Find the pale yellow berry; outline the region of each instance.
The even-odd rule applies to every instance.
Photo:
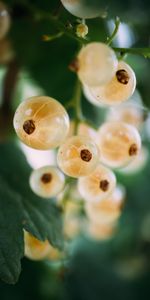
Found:
[[[115,188],[116,184],[116,178],[113,172],[107,168],[100,164],[99,164],[95,170],[89,175],[78,180],[78,189],[81,195],[85,201],[88,201],[94,203],[94,202],[98,203],[104,199],[105,199],[112,193]]]
[[[88,137],[84,136],[74,136],[68,139],[67,139],[65,143],[61,145],[59,149],[57,158],[58,164],[60,168],[63,172],[69,176],[74,177],[78,177],[85,176],[91,173],[96,167],[98,163],[99,159],[99,153],[98,148],[94,142],[93,141],[93,140]]]
[[[83,84],[90,86],[97,86],[108,83],[113,77],[115,75],[117,68],[118,62],[115,54],[114,51],[105,44],[96,42],[92,42],[94,43],[90,43],[82,48],[79,53],[77,58],[78,62],[78,74],[79,78]]]
[[[92,222],[91,221],[88,225],[88,235],[94,240],[101,241],[109,239],[112,237],[115,231],[115,226],[111,224],[99,224]]]
[[[113,192],[107,198],[103,200],[98,203],[87,202],[85,206],[85,211],[87,216],[91,221],[96,223],[99,224],[109,224],[117,221],[121,213],[121,211],[125,196],[125,192],[123,187],[121,186],[117,186]]]
[[[25,256],[32,260],[41,260],[46,258],[50,251],[51,247],[51,246],[47,240],[43,242],[40,241],[34,237],[26,231],[24,231],[24,235],[25,251]]]
[[[99,130],[98,136],[97,143],[99,146],[101,154],[101,161],[105,164],[111,167],[116,168],[122,167],[128,164],[139,154],[141,147],[141,139],[139,134],[136,128],[131,125],[121,122],[107,122],[102,125]]]
[[[142,170],[143,170],[147,163],[149,156],[148,150],[143,146],[142,147],[139,153],[134,160],[130,162],[130,164],[125,167],[120,169],[119,172],[120,172],[127,175],[131,175],[136,174]]]
[[[45,166],[35,170],[31,173],[30,180],[30,186],[33,192],[39,196],[40,196],[44,198],[48,198],[56,196],[57,194],[61,192],[64,187],[65,182],[65,178],[63,174],[57,167],[51,166]]]
[[[136,79],[134,71],[133,71],[129,65],[122,61],[121,60],[118,64],[118,68],[113,77],[109,82],[104,83],[104,85],[100,85],[96,87],[91,87],[90,86],[89,91],[95,99],[96,100],[105,105],[115,105],[123,102],[131,97],[135,89],[136,85]]]
[[[104,15],[105,10],[105,5],[102,5],[101,1],[93,0],[92,1],[86,0],[61,0],[62,3],[66,10],[70,12],[73,15],[77,17],[85,19],[86,18],[93,18]]]
[[[57,147],[62,144],[66,137],[68,133],[69,129],[69,118],[67,113],[63,106],[59,102],[52,98],[44,96],[33,97],[29,98],[21,103],[17,109],[14,118],[14,126],[15,130],[21,141],[32,148],[42,150],[46,150]]]
[[[126,103],[113,108],[111,108],[107,113],[106,117],[106,121],[111,122],[124,122],[131,125],[135,126],[138,130],[139,129],[142,127],[144,120],[144,115],[143,111],[140,106],[133,103]]]

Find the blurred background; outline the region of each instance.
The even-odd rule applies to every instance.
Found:
[[[0,294],[2,300],[12,299],[19,300],[36,297],[37,300],[60,299],[71,300],[128,299],[137,300],[150,298],[150,168],[150,118],[149,114],[150,100],[149,78],[150,60],[142,55],[130,54],[124,58],[134,69],[137,79],[137,90],[132,99],[133,103],[137,103],[144,120],[140,132],[142,137],[144,148],[142,156],[131,169],[116,172],[118,182],[125,187],[125,200],[115,233],[109,239],[102,236],[96,237],[87,235],[82,232],[70,241],[70,258],[67,263],[58,261],[34,262],[24,258],[22,262],[22,272],[18,282],[15,286],[8,285],[0,281]],[[78,41],[66,35],[46,42],[44,36],[54,36],[59,32],[56,23],[52,18],[47,18],[47,14],[53,15],[58,14],[60,19],[66,27],[71,25],[75,27],[77,18],[68,13],[60,4],[60,0],[32,0],[9,0],[2,3],[6,6],[6,34],[1,33],[1,4],[0,8],[0,101],[1,105],[0,114],[0,143],[9,149],[9,161],[3,150],[0,156],[5,162],[6,168],[10,168],[9,162],[14,158],[9,142],[19,143],[13,130],[12,119],[16,108],[21,101],[29,97],[42,94],[53,97],[65,105],[71,98],[73,94],[76,78],[75,74],[69,70],[68,66],[75,56],[79,48]],[[119,15],[121,23],[118,33],[113,42],[113,47],[130,48],[128,47],[146,48],[150,47],[150,2],[146,0],[130,0],[124,1],[112,0],[110,11],[108,2],[108,17],[87,20],[90,41],[100,41],[105,42],[114,29],[114,18]],[[55,161],[55,155],[53,151],[39,152],[19,144],[21,149],[25,155],[31,168],[36,168]],[[98,127],[106,119],[109,112],[105,109],[94,106],[82,95],[82,101],[83,111],[87,118],[94,122]],[[14,171],[10,169],[12,176]]]

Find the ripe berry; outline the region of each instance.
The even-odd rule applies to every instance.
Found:
[[[109,122],[124,122],[131,125],[135,126],[138,130],[139,129],[142,127],[144,120],[144,114],[140,106],[137,105],[137,106],[133,103],[127,103],[123,104],[111,109],[107,112],[106,119]]]
[[[130,163],[139,153],[141,146],[141,139],[139,134],[136,128],[131,125],[121,122],[107,122],[109,123],[105,123],[100,127],[98,135],[98,139],[97,143],[99,146],[101,153],[101,161],[107,165],[115,168],[124,166]]]
[[[60,145],[65,139],[68,133],[69,129],[69,118],[67,113],[63,106],[57,101],[52,98],[43,96],[33,97],[29,98],[21,103],[17,109],[14,118],[14,126],[15,130],[21,141],[32,148],[43,150],[54,148]]]
[[[98,224],[106,224],[111,223],[117,220],[121,213],[121,209],[124,199],[125,194],[124,189],[122,186],[117,186],[114,190],[107,198],[103,200],[98,203],[87,202],[85,206],[85,211],[89,219],[94,222]]]
[[[78,182],[78,189],[80,193],[84,200],[94,203],[95,202],[99,203],[101,201],[106,198],[111,194],[114,189],[116,185],[116,179],[114,174],[112,171],[100,164],[99,164],[93,173],[92,173],[88,176],[79,179]]]
[[[76,177],[85,176],[89,174],[95,169],[97,164],[98,164],[99,158],[99,152],[97,147],[93,140],[85,136],[74,136],[66,140],[66,141],[59,149],[57,158],[58,164],[60,168],[63,172],[69,176],[74,177]]]
[[[31,173],[30,180],[30,186],[33,192],[39,196],[46,198],[54,197],[55,196],[60,192],[61,192],[64,186],[65,180],[64,175],[60,172],[58,168],[50,166],[46,166],[35,170]]]
[[[2,2],[0,2],[0,40],[2,40],[6,35],[10,27],[10,18],[6,5]]]
[[[40,241],[26,231],[24,231],[24,235],[25,251],[25,256],[32,260],[41,260],[46,258],[50,251],[51,247],[51,246],[47,240],[43,242],[41,241]]]
[[[88,225],[88,234],[91,238],[95,240],[100,241],[106,240],[111,238],[114,233],[115,229],[115,225],[113,223],[113,225],[108,223],[108,224],[103,223],[99,224],[98,224],[94,222],[90,222]]]
[[[63,5],[66,9],[68,11],[73,15],[77,17],[85,19],[88,18],[94,18],[99,16],[103,14],[104,14],[104,9],[103,11],[101,1],[99,4],[99,1],[95,0],[90,1],[86,0],[61,0],[61,1]]]
[[[108,83],[113,77],[114,76],[117,69],[118,62],[115,54],[114,51],[105,44],[96,42],[92,42],[94,43],[90,43],[82,48],[79,53],[77,58],[78,62],[78,75],[82,83],[89,86],[97,86]]]
[[[90,87],[89,89],[89,93],[91,93],[94,98],[99,102],[105,105],[115,105],[120,103],[128,99],[131,97],[135,89],[136,85],[136,79],[134,71],[133,71],[129,65],[122,61],[118,62],[118,67],[116,72],[111,80],[105,84],[104,82],[104,85],[100,85],[96,87]]]
[[[104,106],[103,103],[99,102],[91,92],[91,88],[88,86],[84,84],[83,85],[83,93],[86,99],[89,102],[95,106],[102,107]]]

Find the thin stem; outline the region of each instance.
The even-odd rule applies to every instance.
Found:
[[[43,35],[42,37],[43,41],[48,42],[52,41],[59,38],[63,36],[64,32],[58,32],[57,34],[53,35]]]
[[[122,54],[129,54],[127,53],[131,54],[134,54],[144,56],[146,58],[150,58],[150,48],[119,48],[113,47],[113,50],[116,52],[120,52]]]
[[[84,121],[84,118],[82,113],[81,102],[81,84],[79,80],[77,79],[76,85],[75,88],[74,97],[73,99],[75,111],[75,120],[74,118],[75,124],[75,134],[76,134],[78,127],[79,123]]]
[[[107,37],[107,45],[110,45],[118,32],[120,24],[120,20],[119,17],[116,17],[115,22],[115,26],[114,30],[112,34],[108,39]]]

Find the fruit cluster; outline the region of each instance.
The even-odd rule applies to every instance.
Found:
[[[22,102],[17,109],[14,118],[14,127],[18,136],[23,143],[34,149],[43,150],[58,148],[57,155],[57,162],[58,166],[44,166],[33,171],[29,180],[32,191],[43,198],[57,197],[58,203],[63,205],[62,199],[66,193],[69,177],[65,186],[65,175],[77,179],[77,187],[75,193],[84,205],[84,210],[89,220],[86,224],[86,229],[91,236],[97,239],[102,239],[111,236],[120,215],[125,194],[124,188],[116,183],[116,177],[113,169],[118,168],[122,168],[132,163],[141,154],[141,141],[139,130],[143,121],[143,116],[138,106],[134,106],[133,102],[129,100],[126,106],[122,103],[130,98],[134,92],[136,85],[136,80],[134,72],[128,64],[123,61],[118,61],[116,56],[113,50],[104,43],[93,42],[83,47],[79,52],[76,61],[76,71],[79,79],[83,86],[83,91],[88,99],[93,105],[111,107],[106,116],[106,120],[97,131],[85,123],[78,122],[78,126],[74,126],[74,121],[70,121],[69,116],[66,110],[59,102],[52,98],[44,96],[40,96],[32,97]],[[34,257],[32,246],[37,245],[36,241],[26,233],[25,238],[26,248],[25,252],[28,257],[36,259],[47,257],[49,250],[48,242],[45,242],[44,246],[38,245],[39,250]],[[73,215],[75,221],[78,210],[76,206],[68,210],[66,207],[64,222],[64,233],[69,231],[65,229],[73,229],[73,233],[79,230],[78,222],[73,222]],[[71,184],[67,198],[71,197]],[[65,235],[71,236],[70,232]]]

